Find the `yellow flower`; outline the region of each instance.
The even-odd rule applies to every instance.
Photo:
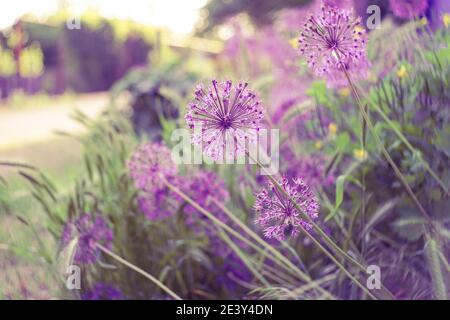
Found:
[[[344,87],[338,90],[338,95],[339,93],[340,97],[345,98],[349,96],[350,94],[350,89],[348,87]]]
[[[428,23],[428,21],[426,17],[424,17],[419,20],[419,25],[422,26],[422,27],[427,25]]]
[[[404,78],[404,77],[408,76],[408,72],[405,66],[403,65],[402,65],[397,72],[397,76],[400,78]]]
[[[355,149],[353,153],[355,158],[360,161],[365,161],[368,157],[368,155],[366,151],[362,149]]]
[[[321,141],[316,141],[315,144],[315,148],[318,149],[322,149],[323,147],[323,142]]]
[[[330,123],[328,126],[328,134],[331,136],[335,136],[338,130],[338,126],[334,123]]]
[[[449,27],[450,25],[450,15],[449,13],[445,13],[444,15],[443,13],[442,19],[445,26],[445,27]]]
[[[291,38],[293,39],[289,40],[290,45],[295,49],[298,49],[298,44],[299,46],[298,39],[299,38]]]

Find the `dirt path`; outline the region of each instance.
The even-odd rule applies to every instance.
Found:
[[[0,151],[27,144],[45,141],[54,138],[54,131],[65,131],[71,133],[75,133],[81,131],[81,126],[70,117],[74,110],[78,109],[90,117],[95,117],[108,106],[108,93],[96,93],[81,95],[73,99],[60,101],[56,98],[54,103],[52,103],[48,106],[32,108],[28,107],[21,109],[8,109],[0,104]]]

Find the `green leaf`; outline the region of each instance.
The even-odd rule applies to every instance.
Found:
[[[337,150],[341,151],[342,152],[348,150],[351,142],[349,135],[347,132],[343,132],[339,134],[338,134],[335,140],[335,142]]]

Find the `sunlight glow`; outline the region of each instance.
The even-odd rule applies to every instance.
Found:
[[[177,33],[187,33],[191,32],[197,21],[199,16],[199,10],[206,2],[206,0],[191,0],[187,1],[173,0],[64,0],[43,0],[39,1],[31,0],[16,0],[13,5],[2,5],[0,12],[0,28],[10,27],[22,14],[30,13],[39,17],[44,17],[56,12],[59,7],[68,6],[70,10],[75,13],[80,13],[87,9],[95,9],[102,15],[106,17],[113,17],[125,19],[131,19],[137,22],[149,25],[168,28]]]

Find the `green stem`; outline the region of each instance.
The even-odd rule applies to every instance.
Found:
[[[213,202],[226,214],[247,233],[251,237],[259,243],[267,248],[278,258],[288,265],[288,266],[297,268],[290,260],[286,258],[277,250],[276,250],[254,232],[246,225],[243,223],[230,211],[221,203],[215,199],[213,199]],[[305,274],[306,278],[307,276],[310,282],[312,280]],[[325,293],[329,294],[328,292]]]
[[[407,147],[412,153],[416,153],[417,151],[403,134],[393,123],[377,104],[373,103],[372,102],[372,106],[389,125],[394,132],[398,137]],[[446,195],[450,198],[450,192],[445,184],[434,171],[425,160],[420,157],[421,162],[424,167],[440,186]]]
[[[270,255],[259,247],[250,241],[235,230],[217,218],[211,213],[206,210],[182,191],[165,179],[166,178],[161,177],[162,180],[167,187],[174,192],[200,212],[219,226],[237,238],[253,248],[263,255],[269,258],[283,267],[287,270],[296,274],[302,280],[306,282],[312,281],[311,279],[287,259],[278,252],[278,251],[268,244],[264,242],[264,247],[283,262],[283,263],[275,259]],[[240,220],[238,223],[241,228],[244,224]]]
[[[435,293],[436,299],[441,300],[447,300],[447,291],[444,278],[441,267],[439,253],[440,253],[439,246],[436,240],[432,239],[433,238],[428,237],[428,241],[427,241],[425,250],[428,264],[430,268],[430,273],[432,281],[433,287]]]
[[[119,262],[123,264],[129,268],[137,272],[143,276],[150,280],[154,283],[173,298],[176,300],[182,300],[180,297],[169,288],[156,278],[143,270],[140,268],[132,264],[109,250],[103,246],[97,243],[96,245],[99,249]]]
[[[314,228],[326,241],[333,248],[359,267],[362,271],[366,272],[366,268],[365,268],[336,245],[316,223],[308,215],[304,213],[302,209],[292,198],[279,184],[265,168],[257,159],[252,158],[249,152],[246,154],[263,170],[272,182],[296,207],[302,215],[305,218],[312,224]],[[359,287],[365,292],[373,299],[378,299],[362,284],[324,247],[302,226],[300,226],[301,230],[317,245],[319,249],[325,253],[336,265],[340,269]]]
[[[362,103],[362,101],[356,88],[352,81],[348,72],[344,68],[344,73],[347,79],[358,106],[365,119],[368,126],[374,138],[377,145],[380,149],[386,159],[391,166],[395,173],[398,178],[413,201],[416,206],[427,221],[432,229],[435,229],[433,222],[425,209],[421,204],[415,195],[405,178],[396,164],[391,157],[389,153],[384,146],[380,138],[376,132],[374,127]]]

